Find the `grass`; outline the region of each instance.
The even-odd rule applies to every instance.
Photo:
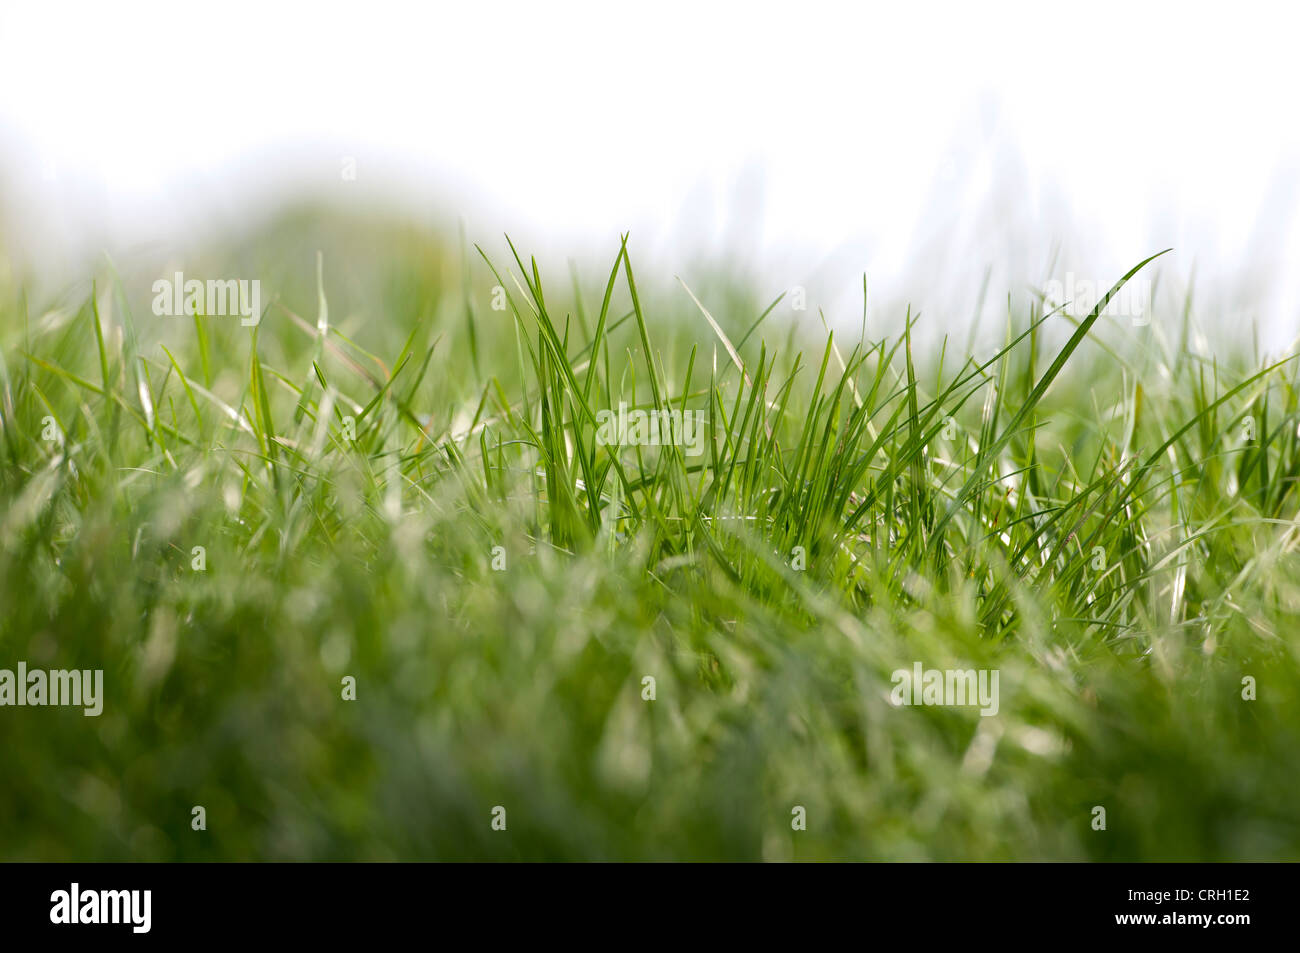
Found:
[[[1106,316],[1044,312],[1040,297],[1011,295],[1004,343],[977,355],[922,341],[910,315],[898,335],[828,334],[820,321],[720,276],[687,289],[637,274],[625,243],[594,285],[569,274],[553,279],[511,246],[485,255],[409,230],[364,233],[292,218],[205,257],[211,275],[263,277],[268,313],[255,331],[228,317],[154,318],[144,288],[163,268],[104,264],[87,287],[36,308],[18,278],[5,279],[0,345],[0,667],[103,668],[107,700],[98,719],[71,708],[0,708],[0,858],[7,860],[483,859],[1300,860],[1300,758],[1299,363],[1201,347],[1187,306],[1134,329]],[[925,668],[997,670],[1000,710],[892,705],[893,671]],[[620,407],[698,412],[707,420],[705,448],[603,445],[596,437],[600,413]],[[206,808],[206,830],[191,829],[193,806]]]

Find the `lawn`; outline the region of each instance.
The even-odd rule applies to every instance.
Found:
[[[634,240],[614,243],[599,273],[543,269],[501,238],[478,248],[422,230],[301,211],[178,257],[186,277],[259,280],[259,320],[154,307],[153,282],[183,270],[146,255],[89,263],[80,282],[50,291],[15,265],[0,272],[0,670],[102,670],[102,712],[52,705],[0,706],[0,859],[9,860],[1300,860],[1300,491],[1300,362],[1201,334],[1191,302],[1157,304],[1141,327],[1101,312],[1057,308],[1026,289],[1007,289],[1007,320],[986,350],[965,351],[908,314],[829,316],[792,307],[790,290],[713,269],[684,283],[638,267]],[[1166,255],[1106,279],[1115,290],[1173,266]]]

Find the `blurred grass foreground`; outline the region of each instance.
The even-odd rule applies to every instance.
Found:
[[[901,313],[894,335],[826,330],[813,303],[721,273],[688,288],[636,269],[635,247],[614,245],[599,274],[550,274],[503,242],[484,253],[412,228],[294,212],[233,243],[95,264],[75,286],[45,295],[10,261],[0,267],[0,670],[15,673],[0,693],[0,857],[6,860],[738,859],[743,860],[1300,860],[1300,557],[1297,362],[1207,343],[1183,307],[1155,306],[1141,323],[1013,292],[1003,342],[981,354],[923,341]],[[103,672],[98,715],[17,682],[24,670]],[[175,276],[237,283],[225,300],[176,293],[180,314],[158,305],[155,282]],[[241,320],[239,280],[258,282],[257,321]]]

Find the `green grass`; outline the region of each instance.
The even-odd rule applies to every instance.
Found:
[[[1189,309],[1153,312],[1150,327],[1044,311],[1032,294],[1012,294],[1002,345],[959,354],[906,320],[900,334],[826,333],[815,311],[792,313],[779,288],[747,288],[720,275],[689,289],[635,271],[625,244],[596,280],[542,271],[510,246],[482,256],[421,233],[288,218],[228,248],[207,248],[203,277],[261,277],[268,313],[255,333],[231,317],[155,318],[147,284],[168,269],[106,263],[86,286],[38,307],[16,277],[0,288],[0,667],[103,668],[107,700],[98,719],[71,708],[0,708],[0,859],[530,859],[1199,860],[1300,859],[1300,758],[1299,361],[1198,348]],[[1000,709],[892,706],[890,673],[914,665],[1000,672]],[[707,418],[705,451],[600,445],[596,417],[619,406],[699,411]],[[206,807],[207,830],[191,830],[192,806]],[[492,310],[493,285],[508,293],[508,310]],[[806,808],[807,830],[791,830],[793,807]],[[490,827],[496,805],[507,808],[507,831]],[[342,699],[343,677],[356,678],[356,701]]]

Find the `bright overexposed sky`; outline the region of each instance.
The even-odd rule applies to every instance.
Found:
[[[861,286],[862,271],[887,294],[923,299],[952,275],[981,277],[986,266],[1007,264],[1006,280],[1047,265],[1054,242],[1063,245],[1067,265],[1112,278],[1149,252],[1175,245],[1171,275],[1277,286],[1258,300],[1269,325],[1296,333],[1297,184],[1300,179],[1300,70],[1294,50],[1295,23],[1284,5],[960,3],[525,3],[6,3],[0,13],[0,179],[10,211],[33,243],[143,241],[203,222],[238,220],[291,187],[384,189],[417,216],[425,205],[464,220],[472,237],[509,229],[550,250],[608,249],[622,230],[678,271],[702,248],[734,249],[789,282],[811,273],[832,292]],[[345,156],[356,159],[356,183],[339,176]]]

